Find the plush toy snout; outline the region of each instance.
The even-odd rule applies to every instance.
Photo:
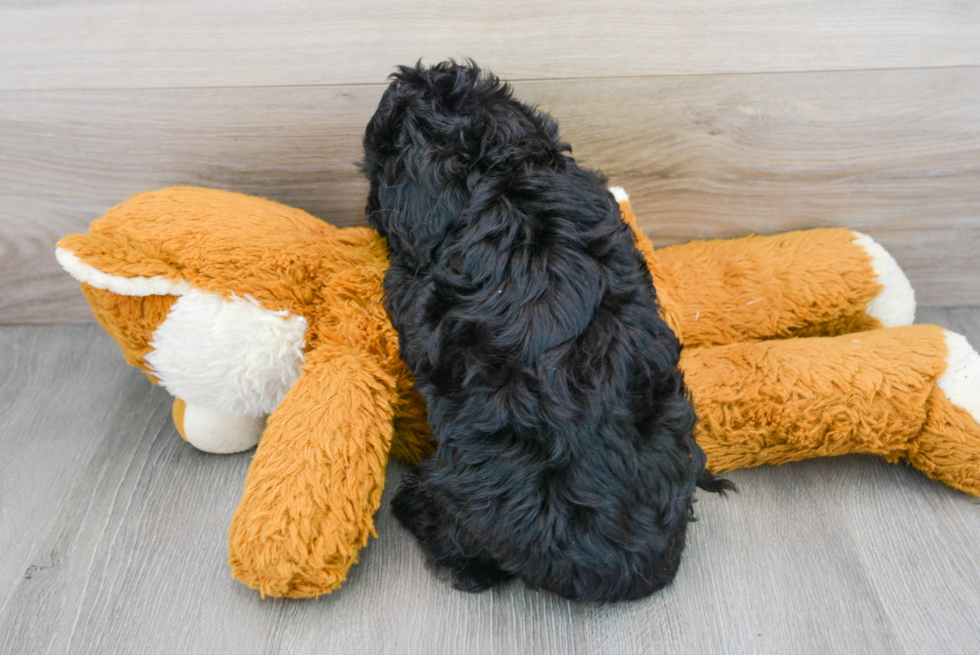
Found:
[[[189,404],[180,398],[176,398],[173,407],[173,420],[178,432],[183,439],[198,449],[208,453],[221,454],[239,453],[251,449],[257,445],[265,428],[266,417],[248,417],[234,416],[207,409],[198,405]]]

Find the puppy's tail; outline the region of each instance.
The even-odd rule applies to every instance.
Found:
[[[714,493],[718,493],[724,496],[727,491],[738,491],[736,485],[728,479],[718,477],[714,475],[706,469],[703,469],[696,479],[696,485],[703,490]]]

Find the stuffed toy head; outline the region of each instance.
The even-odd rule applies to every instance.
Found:
[[[299,210],[254,197],[199,188],[174,188],[136,195],[92,223],[89,234],[67,236],[58,243],[57,260],[79,281],[97,319],[120,346],[127,360],[175,396],[174,421],[190,443],[210,452],[237,452],[259,443],[228,535],[232,574],[266,596],[311,597],[338,589],[373,531],[389,453],[416,462],[431,454],[424,404],[398,354],[398,338],[381,303],[388,254],[384,240],[371,229],[332,227]],[[772,236],[693,243],[656,250],[638,229],[624,191],[613,191],[650,269],[664,318],[684,346],[680,364],[699,416],[695,434],[713,472],[854,452],[872,453],[911,464],[929,476],[971,494],[980,495],[980,356],[962,337],[935,326],[911,326],[915,306],[911,287],[893,259],[870,238],[845,229],[815,230]]]
[[[388,259],[383,239],[367,228],[338,229],[303,212],[265,200],[221,191],[175,188],[135,196],[92,223],[89,234],[67,236],[58,243],[57,260],[80,282],[98,320],[121,347],[126,359],[175,396],[174,421],[187,440],[204,451],[224,453],[249,449],[261,440],[232,529],[231,561],[238,576],[267,595],[315,596],[340,584],[373,529],[373,514],[379,502],[389,450],[414,462],[429,454],[424,406],[398,353],[397,338],[381,304],[381,283]]]

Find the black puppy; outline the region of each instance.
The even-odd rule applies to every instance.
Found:
[[[511,576],[569,598],[597,601],[643,598],[669,583],[676,576],[696,485],[715,492],[732,485],[705,472],[705,456],[690,435],[696,419],[677,366],[681,347],[658,312],[652,279],[603,177],[576,166],[553,118],[513,99],[509,88],[471,62],[464,65],[449,61],[430,67],[400,67],[365,132],[362,169],[370,181],[367,219],[389,242],[391,261],[385,280],[386,306],[400,337],[400,350],[426,400],[437,452],[405,480],[392,504],[397,517],[419,540],[435,565],[450,569],[458,588],[477,592]]]

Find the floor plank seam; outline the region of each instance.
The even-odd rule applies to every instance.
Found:
[[[795,75],[846,74],[956,70],[971,70],[980,69],[980,60],[976,63],[926,66],[794,69],[771,71],[729,71],[674,73],[639,75],[580,76],[570,77],[502,77],[506,82],[524,84],[632,80],[665,80],[684,77],[695,78],[719,77],[780,76]],[[352,82],[269,85],[265,84],[258,85],[150,86],[68,87],[0,88],[0,95],[7,93],[53,93],[66,92],[75,93],[90,92],[97,93],[135,91],[207,91],[269,89],[331,89],[376,87],[380,91],[387,87],[386,81],[373,82]],[[392,70],[400,63],[394,61],[391,66]]]

